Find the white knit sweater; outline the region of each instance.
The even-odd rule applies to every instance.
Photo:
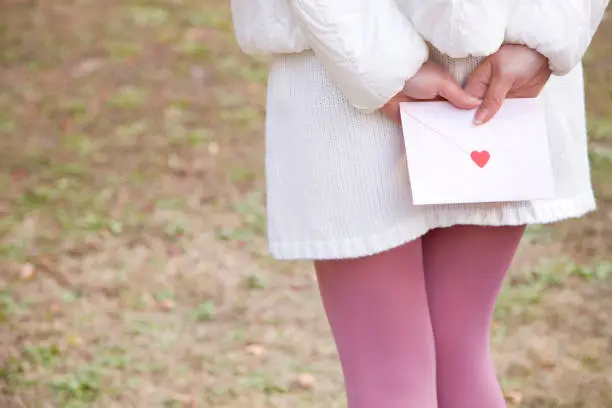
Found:
[[[542,95],[547,106],[551,151],[557,187],[557,199],[548,201],[460,205],[414,206],[412,202],[401,129],[381,114],[362,113],[350,105],[316,57],[310,51],[299,54],[279,56],[272,63],[269,81],[266,150],[269,244],[272,255],[278,259],[324,259],[360,257],[389,249],[419,237],[431,229],[459,224],[490,225],[517,225],[552,222],[571,217],[578,217],[595,208],[588,167],[581,66],[565,76],[552,78]],[[478,62],[478,58],[452,59],[435,52],[431,56],[448,68],[461,83]]]

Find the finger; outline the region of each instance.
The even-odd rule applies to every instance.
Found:
[[[461,109],[472,109],[477,107],[481,102],[481,100],[475,97],[470,95],[463,89],[460,86],[450,75],[441,85],[438,91],[439,95],[453,105]]]
[[[485,124],[498,112],[512,87],[512,81],[502,77],[497,77],[493,76],[483,99],[483,101],[476,113],[474,123],[477,125]]]
[[[473,96],[478,98],[483,99],[486,93],[490,83],[492,74],[492,64],[486,59],[482,64],[477,67],[468,77],[466,84],[464,88],[467,93]]]
[[[389,119],[397,124],[401,124],[401,115],[399,105],[398,103],[393,103],[391,104],[385,105],[381,110]]]

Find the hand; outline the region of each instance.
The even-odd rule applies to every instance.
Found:
[[[477,98],[469,95],[442,66],[432,61],[427,61],[414,76],[407,81],[403,90],[396,95],[381,108],[382,112],[392,120],[397,123],[401,123],[401,119],[399,109],[399,103],[403,102],[431,100],[445,100],[457,107],[461,109],[474,109],[482,102]]]
[[[551,73],[547,58],[536,51],[522,45],[514,45],[508,44],[502,46],[498,51],[485,59],[469,76],[465,89],[470,95],[483,99],[482,103],[476,112],[475,124],[479,125],[487,122],[498,112],[506,98],[532,98],[538,96],[550,77]]]

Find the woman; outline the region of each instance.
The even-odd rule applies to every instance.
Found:
[[[266,164],[270,252],[278,259],[313,259],[323,301],[338,349],[350,408],[499,408],[505,405],[489,353],[488,337],[493,308],[504,277],[526,225],[582,216],[596,207],[588,167],[581,60],[604,13],[609,0],[231,0],[238,43],[246,53],[272,55],[267,104]],[[507,97],[536,97],[539,93],[545,102],[557,197],[546,201],[461,205],[413,206],[399,123],[398,105],[401,101],[443,99],[464,110],[478,107],[474,122],[481,124],[491,119]]]

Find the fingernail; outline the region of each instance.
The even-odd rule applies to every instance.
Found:
[[[488,114],[488,110],[484,109],[478,112],[477,113],[473,124],[480,125],[483,123],[484,119]]]
[[[469,97],[471,103],[475,104],[479,104],[483,101],[482,100],[476,97],[472,96]]]

